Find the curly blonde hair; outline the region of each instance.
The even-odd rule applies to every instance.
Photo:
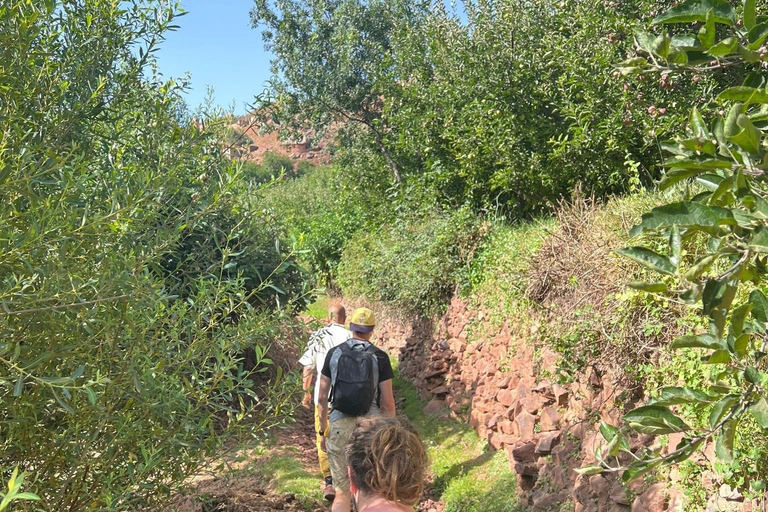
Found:
[[[414,428],[409,424],[394,418],[377,417],[360,419],[347,445],[345,452],[348,464],[353,472],[351,478],[356,487],[366,494],[383,496],[388,500],[410,505],[417,503],[422,495],[428,460],[424,446]]]

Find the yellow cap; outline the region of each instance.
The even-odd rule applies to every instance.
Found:
[[[376,321],[374,314],[369,308],[357,308],[350,317],[350,329],[354,332],[368,333],[373,331]]]

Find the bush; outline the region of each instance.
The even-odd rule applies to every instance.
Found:
[[[241,199],[245,189],[232,163],[222,157],[218,125],[200,132],[183,116],[182,89],[151,74],[154,44],[173,23],[175,12],[148,2],[115,3],[105,0],[42,2],[23,0],[0,6],[6,45],[1,62],[0,115],[4,120],[0,140],[0,396],[0,475],[17,466],[28,474],[24,490],[39,494],[43,510],[152,510],[239,429],[251,431],[277,418],[294,388],[287,381],[274,388],[255,388],[255,375],[271,363],[265,352],[289,319],[273,306],[275,296],[293,294],[303,285],[290,257],[275,246],[274,227],[244,214],[254,209]]]
[[[465,280],[469,257],[481,236],[481,227],[477,218],[466,208],[451,214],[436,211],[429,217],[410,218],[382,228],[376,231],[361,231],[351,239],[344,250],[338,270],[338,282],[346,295],[359,296],[389,305],[403,313],[418,313],[430,315],[438,312],[444,307],[458,283]]]
[[[390,217],[389,205],[383,201],[387,175],[373,170],[358,174],[340,166],[321,166],[294,180],[283,181],[266,190],[259,192],[264,214],[281,225],[281,236],[297,241],[297,248],[303,249],[302,259],[324,285],[333,285],[336,269],[344,247],[349,239],[361,230],[372,230]]]
[[[299,160],[296,165],[296,175],[301,176],[313,170],[316,166],[314,163],[308,160]]]
[[[264,154],[262,165],[267,171],[271,172],[273,176],[279,176],[282,174],[293,174],[293,170],[294,168],[292,159],[290,157],[269,151]]]

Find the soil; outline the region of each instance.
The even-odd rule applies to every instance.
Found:
[[[304,506],[291,494],[276,494],[257,476],[244,472],[232,477],[199,476],[193,479],[188,492],[174,500],[169,510],[181,512],[323,512],[330,508],[318,503],[310,509]],[[310,469],[317,462],[314,442],[314,420],[312,414],[303,408],[296,412],[295,422],[275,431],[277,439],[275,452],[279,452],[284,445],[298,448],[298,452],[292,451],[292,455]],[[235,469],[253,462],[246,451],[246,461],[242,463],[234,463],[230,466]]]

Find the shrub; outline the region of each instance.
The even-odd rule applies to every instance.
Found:
[[[296,172],[295,170],[297,176],[301,176],[313,170],[316,166],[314,163],[308,160],[299,160],[296,165]]]
[[[233,164],[222,157],[219,129],[199,131],[179,113],[184,111],[179,85],[161,82],[151,71],[155,45],[174,22],[175,10],[149,2],[116,3],[108,0],[43,2],[20,0],[0,5],[5,44],[0,70],[4,83],[0,90],[0,263],[0,410],[0,480],[15,466],[27,474],[24,490],[39,494],[43,510],[123,510],[152,509],[239,429],[256,430],[279,415],[294,387],[287,381],[274,388],[255,388],[255,373],[268,369],[267,349],[290,319],[269,307],[252,307],[253,296],[270,304],[275,294],[270,267],[287,278],[281,287],[301,287],[290,257],[275,247],[273,229],[262,221],[244,217],[243,187]]]
[[[338,282],[346,295],[359,296],[389,305],[403,313],[418,313],[430,315],[440,311],[459,282],[465,280],[469,257],[481,235],[481,227],[476,216],[466,208],[453,213],[433,212],[430,216],[404,219],[375,231],[361,231],[349,241],[344,250],[338,270]]]
[[[296,241],[297,247],[303,250],[302,259],[323,284],[332,285],[336,269],[344,247],[349,239],[361,230],[372,230],[390,217],[389,205],[384,202],[385,174],[369,169],[367,173],[356,174],[341,166],[321,166],[294,180],[283,181],[264,191],[259,191],[260,200],[264,213],[281,226],[281,235]]]
[[[279,176],[282,174],[293,174],[293,170],[294,168],[292,159],[290,157],[269,151],[264,154],[262,165],[267,171],[271,172],[273,176]]]

